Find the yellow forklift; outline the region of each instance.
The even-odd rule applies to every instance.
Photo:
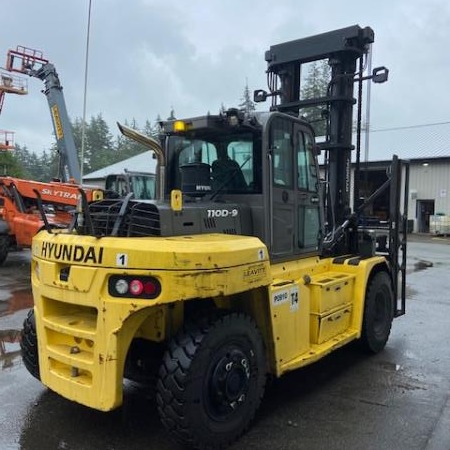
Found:
[[[109,411],[122,405],[124,379],[156,383],[156,400],[162,423],[178,441],[195,448],[222,448],[232,443],[248,428],[262,400],[268,375],[276,377],[314,362],[354,340],[366,350],[375,353],[385,348],[394,318],[405,313],[406,205],[407,166],[394,157],[387,181],[364,201],[354,192],[355,205],[350,204],[353,96],[354,86],[366,80],[386,82],[388,70],[379,67],[365,77],[362,69],[375,33],[368,27],[354,26],[272,46],[266,54],[269,91],[255,91],[255,100],[273,99],[270,111],[246,113],[232,108],[222,114],[162,122],[160,143],[123,126],[122,133],[154,150],[158,159],[156,200],[136,200],[133,196],[82,203],[74,229],[65,232],[42,231],[34,238],[32,249],[32,285],[35,306],[25,321],[22,336],[22,357],[30,373],[63,397],[98,410]],[[301,65],[326,59],[332,69],[327,94],[320,98],[300,99]],[[389,190],[388,241],[379,246],[375,235],[358,220],[373,199]],[[322,106],[327,123],[327,139],[318,147],[312,126],[300,117],[303,107]],[[359,178],[359,152],[357,148],[355,180]]]

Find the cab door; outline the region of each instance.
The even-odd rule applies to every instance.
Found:
[[[294,182],[294,145],[293,122],[291,117],[279,115],[273,118],[269,126],[269,193],[270,249],[272,256],[276,258],[293,255],[295,239],[295,194],[296,188]]]
[[[321,237],[321,212],[319,194],[319,185],[317,161],[314,152],[314,141],[312,132],[308,126],[299,122],[296,118],[283,115],[276,115],[269,125],[269,195],[270,249],[272,257],[277,258],[298,257],[299,254],[318,254]]]

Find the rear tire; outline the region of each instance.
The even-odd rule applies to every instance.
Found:
[[[38,349],[38,343],[37,338],[35,318],[33,309],[31,309],[24,321],[21,336],[21,341],[20,345],[23,363],[31,375],[40,381]]]
[[[9,236],[2,235],[4,236],[0,236],[0,265],[2,265],[5,261],[8,255],[9,249],[9,243],[10,239]]]
[[[263,396],[266,377],[266,363],[263,342],[259,331],[251,318],[243,314],[234,313],[195,324],[190,323],[172,340],[161,365],[157,387],[157,397],[158,409],[162,422],[168,431],[180,442],[191,447],[205,449],[226,447],[238,438],[248,427],[255,414]]]
[[[370,353],[379,353],[385,346],[390,334],[392,324],[394,308],[394,299],[391,282],[389,275],[385,271],[376,273],[369,283],[366,292],[364,311],[364,316],[362,328],[361,343],[364,350]]]

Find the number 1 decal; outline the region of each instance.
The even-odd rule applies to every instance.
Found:
[[[118,253],[116,256],[116,265],[122,267],[127,267],[128,265],[128,255],[125,253]]]

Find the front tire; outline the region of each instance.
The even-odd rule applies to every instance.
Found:
[[[190,323],[172,340],[162,362],[157,383],[157,396],[158,410],[163,424],[177,440],[192,447],[205,449],[212,448],[223,448],[233,442],[246,430],[254,416],[263,396],[266,376],[266,363],[263,342],[259,331],[251,318],[243,314],[234,313],[217,318],[206,320],[202,323]]]
[[[35,318],[33,309],[31,309],[24,321],[21,336],[21,343],[20,343],[22,358],[24,365],[31,375],[40,381],[38,346]]]
[[[8,255],[9,249],[10,237],[6,235],[7,236],[3,235],[4,236],[0,236],[0,265],[3,265]]]
[[[361,343],[364,350],[370,353],[379,353],[385,346],[390,334],[392,324],[394,308],[394,299],[391,282],[389,275],[385,271],[376,273],[372,279],[371,279],[367,288],[366,293],[363,324],[362,328]]]

